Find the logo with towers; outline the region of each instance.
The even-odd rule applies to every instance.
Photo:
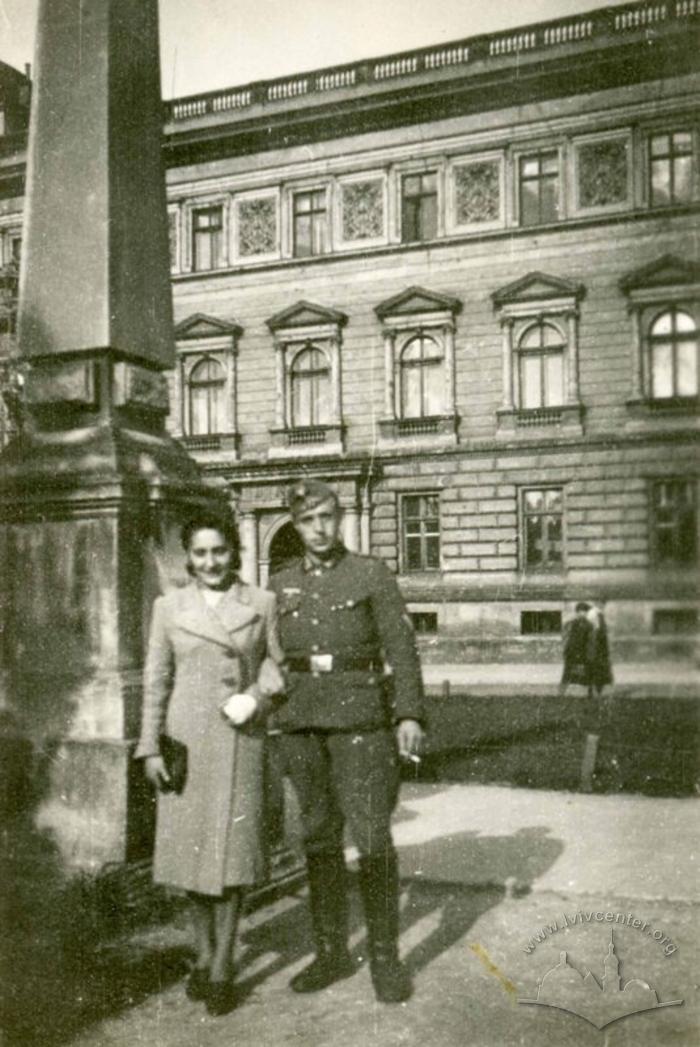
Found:
[[[582,972],[570,962],[567,951],[561,950],[559,962],[548,970],[540,980],[536,998],[518,998],[518,1003],[556,1008],[579,1016],[600,1030],[613,1022],[630,1015],[655,1009],[682,1005],[683,1000],[660,1002],[656,991],[644,980],[635,978],[624,983],[620,973],[620,960],[617,954],[612,928],[611,937],[603,963],[603,976],[601,981],[587,968]]]

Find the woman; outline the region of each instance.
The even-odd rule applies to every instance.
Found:
[[[560,694],[564,697],[568,685],[572,683],[588,687],[589,681],[589,648],[592,631],[591,625],[586,616],[591,606],[585,602],[578,602],[575,608],[575,617],[566,623],[564,628],[563,645],[564,662],[560,688]]]
[[[203,511],[183,527],[182,539],[193,584],[170,592],[155,600],[145,672],[142,729],[136,756],[144,759],[146,777],[159,789],[157,825],[153,868],[155,881],[186,891],[191,900],[196,959],[186,987],[189,998],[204,1000],[210,1014],[225,1014],[233,1008],[232,959],[236,928],[244,888],[265,877],[266,863],[263,816],[264,720],[284,682],[279,667],[282,657],[276,634],[275,599],[271,593],[243,584],[237,577],[240,547],[237,529],[231,518]]]

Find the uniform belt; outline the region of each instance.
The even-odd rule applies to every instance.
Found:
[[[286,665],[291,672],[309,672],[383,671],[383,662],[375,656],[358,656],[343,654],[295,656],[287,658]],[[323,668],[325,658],[330,660],[330,668]]]

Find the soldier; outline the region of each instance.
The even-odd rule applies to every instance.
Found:
[[[345,820],[359,853],[359,880],[368,934],[371,976],[377,1000],[400,1003],[411,995],[411,981],[398,956],[398,867],[389,824],[399,793],[399,756],[416,759],[423,745],[423,696],[421,674],[411,623],[393,575],[379,559],[347,552],[340,539],[342,512],[335,492],[324,483],[312,480],[294,484],[287,497],[293,523],[304,544],[305,556],[273,576],[270,583],[278,597],[280,636],[289,675],[288,699],[277,715],[284,764],[299,800],[307,867],[316,955],[312,963],[291,980],[296,992],[318,991],[355,971],[347,949],[348,923],[343,836]],[[384,675],[385,661],[391,666],[392,676]]]

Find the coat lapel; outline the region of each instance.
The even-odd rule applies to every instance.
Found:
[[[196,583],[184,590],[177,616],[177,624],[191,634],[229,648],[235,645],[235,632],[259,617],[257,611],[251,606],[244,587],[236,582],[225,594],[217,606],[213,608],[208,606]]]
[[[252,604],[249,589],[238,581],[228,590],[220,602],[212,612],[213,616],[219,619],[228,634],[234,633],[256,620],[260,617],[259,612]]]

